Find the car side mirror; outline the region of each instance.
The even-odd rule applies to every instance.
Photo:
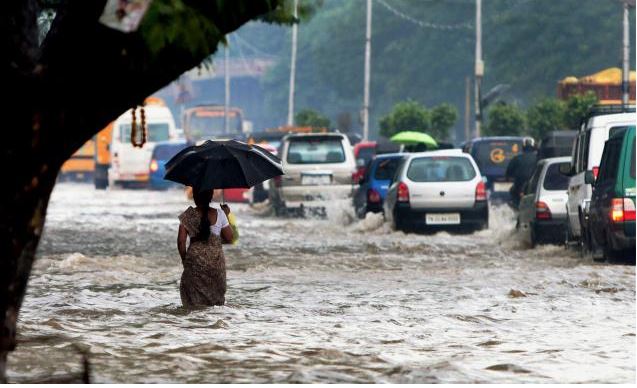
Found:
[[[361,158],[360,158],[356,160],[356,167],[359,168],[364,168],[365,166],[365,160]]]
[[[589,184],[594,185],[596,180],[592,170],[588,170],[585,172],[584,181],[585,179],[585,184]]]
[[[574,175],[574,171],[573,167],[571,163],[567,163],[569,164],[560,164],[559,168],[559,172],[563,175],[570,176]]]

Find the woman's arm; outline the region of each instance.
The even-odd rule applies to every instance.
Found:
[[[181,224],[180,223],[178,234],[177,245],[179,253],[180,256],[182,260],[184,260],[186,253],[187,232],[185,227]]]
[[[221,229],[221,233],[222,240],[224,244],[231,244],[234,238],[232,228],[230,225],[227,226]]]

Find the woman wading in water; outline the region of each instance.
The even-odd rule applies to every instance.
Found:
[[[223,305],[225,301],[226,283],[226,275],[225,260],[222,245],[233,242],[233,231],[227,219],[231,209],[226,205],[222,205],[221,210],[209,207],[213,193],[211,189],[201,192],[194,188],[193,193],[196,208],[190,207],[179,216],[180,223],[177,244],[184,268],[181,278],[180,287],[180,295],[183,306],[187,308],[202,306]],[[187,247],[187,237],[190,237],[190,243]]]

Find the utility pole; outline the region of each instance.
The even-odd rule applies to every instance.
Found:
[[[367,0],[367,8],[366,31],[365,49],[364,90],[363,122],[363,141],[367,141],[369,137],[369,115],[370,93],[370,84],[371,62],[371,42],[372,20],[372,0]]]
[[[623,2],[623,50],[622,83],[622,104],[624,108],[627,108],[629,101],[629,75],[630,71],[629,66],[629,52],[630,48],[629,35],[629,1],[625,0]],[[632,4],[634,8],[634,0]]]
[[[296,20],[292,27],[292,41],[291,54],[290,77],[289,89],[288,110],[287,125],[292,126],[294,122],[294,107],[295,85],[296,63],[297,48],[298,30],[298,24]],[[298,0],[294,0],[294,18],[298,20]]]
[[[484,71],[484,64],[482,60],[482,40],[481,21],[482,17],[481,12],[481,8],[482,0],[476,0],[476,21],[475,25],[476,31],[475,60],[475,133],[476,137],[480,137],[482,115],[480,103],[481,95],[480,91],[481,85],[481,81]]]
[[[464,136],[464,140],[466,141],[470,140],[470,114],[471,110],[470,106],[471,96],[471,80],[469,76],[465,76],[465,109]]]
[[[230,133],[229,125],[230,123],[229,116],[230,94],[230,86],[229,63],[229,48],[227,43],[224,49],[224,72],[225,90],[224,113],[224,131],[226,135]]]

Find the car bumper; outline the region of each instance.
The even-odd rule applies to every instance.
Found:
[[[609,233],[610,244],[613,250],[621,250],[630,249],[634,250],[636,246],[635,229],[635,221],[613,225],[613,230]]]
[[[414,227],[419,227],[447,229],[457,227],[481,227],[486,226],[488,219],[488,202],[482,201],[477,203],[471,208],[413,208],[408,204],[397,204],[395,217],[399,218],[401,223]],[[426,215],[437,213],[460,213],[460,224],[444,225],[429,225],[426,221]]]
[[[568,220],[565,218],[554,218],[550,220],[535,220],[532,227],[535,228],[535,235],[538,240],[542,242],[553,243],[561,243],[565,241],[565,235],[567,228],[567,224]]]

